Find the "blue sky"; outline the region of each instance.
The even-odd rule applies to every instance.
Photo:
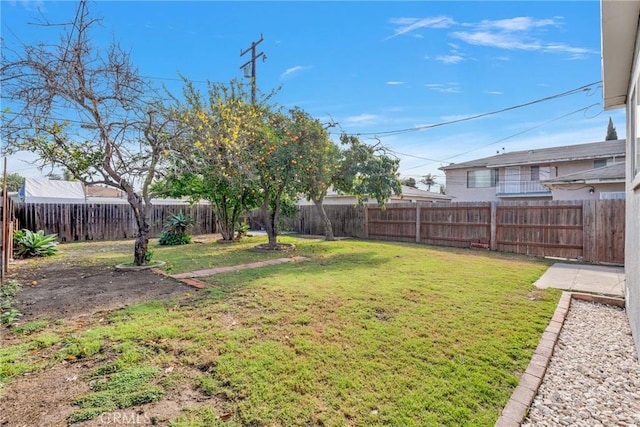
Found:
[[[499,152],[603,141],[609,116],[613,118],[620,138],[624,137],[624,111],[602,111],[601,86],[597,85],[579,93],[474,120],[432,128],[391,134],[385,132],[428,126],[519,105],[601,80],[599,1],[457,2],[222,2],[100,1],[89,4],[93,15],[102,17],[102,27],[95,34],[98,46],[117,39],[130,53],[141,74],[150,77],[152,82],[179,94],[178,72],[195,81],[226,81],[243,76],[239,66],[249,58],[238,55],[262,34],[265,40],[257,47],[267,55],[267,62],[258,62],[257,83],[264,92],[281,86],[275,100],[286,107],[298,106],[322,120],[334,119],[346,133],[359,134],[370,143],[376,136],[401,159],[401,176],[417,178],[431,172],[444,184],[444,176],[438,166],[492,155]],[[6,46],[13,46],[17,37],[24,42],[35,40],[56,41],[58,29],[28,25],[44,17],[51,22],[65,22],[74,18],[75,2],[1,1],[1,30]],[[23,162],[28,156],[12,156],[8,171],[34,177],[41,173]]]

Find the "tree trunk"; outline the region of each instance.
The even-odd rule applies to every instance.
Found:
[[[229,219],[227,209],[227,204],[226,197],[222,194],[222,199],[215,205],[218,211],[216,216],[218,217],[218,226],[223,240],[227,241],[231,241],[233,238],[233,234],[230,233],[229,226]]]
[[[146,230],[142,229],[141,231],[139,228],[135,242],[134,257],[134,265],[139,266],[147,264],[148,236],[148,229]]]
[[[331,222],[327,215],[323,205],[323,198],[319,198],[318,200],[313,200],[321,219],[322,223],[323,223],[324,233],[326,241],[334,241],[335,239],[332,228]]]
[[[136,220],[137,227],[137,231],[134,249],[134,265],[139,266],[147,264],[148,238],[150,227],[148,221],[148,211],[150,207],[143,203],[141,199],[137,194],[133,193],[134,194],[128,194],[128,200],[134,212],[134,216]]]
[[[278,214],[281,203],[281,191],[276,194],[272,204],[270,200],[268,189],[264,188],[265,196],[261,209],[265,230],[268,236],[268,249],[273,249],[274,251],[277,247],[277,228]]]

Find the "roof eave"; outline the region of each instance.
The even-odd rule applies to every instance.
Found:
[[[638,22],[640,11],[640,1],[601,0],[601,31],[603,91],[604,109],[611,109],[625,107],[631,76],[635,51]]]

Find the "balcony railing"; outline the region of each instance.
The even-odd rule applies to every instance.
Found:
[[[551,190],[540,183],[540,181],[508,181],[504,182],[498,182],[496,194],[499,195],[515,195],[538,194],[551,194]]]

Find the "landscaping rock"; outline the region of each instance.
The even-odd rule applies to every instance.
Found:
[[[531,407],[523,426],[556,426],[561,425],[590,426],[635,425],[640,424],[640,400],[638,396],[640,388],[640,366],[634,346],[626,313],[622,308],[573,299],[545,376]]]

